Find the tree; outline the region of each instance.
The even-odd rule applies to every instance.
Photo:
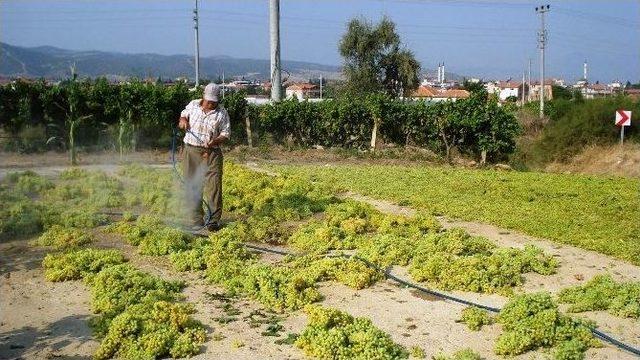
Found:
[[[571,90],[561,86],[553,85],[552,88],[553,99],[563,99],[570,100],[574,97]]]
[[[346,85],[347,91],[358,94],[384,91],[394,97],[405,95],[419,86],[419,77],[420,65],[411,51],[402,47],[400,38],[395,29],[395,25],[389,18],[385,17],[375,26],[365,19],[353,19],[349,22],[347,31],[342,38],[339,45],[339,51],[344,60],[344,73],[347,80]]]
[[[473,82],[466,79],[465,79],[462,86],[463,89],[473,93],[474,92],[478,92],[483,91],[485,90],[484,85],[481,81]]]

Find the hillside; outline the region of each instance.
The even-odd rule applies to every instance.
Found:
[[[75,62],[79,75],[88,77],[105,76],[112,78],[135,76],[140,78],[153,77],[173,78],[193,76],[193,57],[188,55],[129,54],[113,52],[93,51],[75,51],[46,46],[29,48],[0,43],[0,75],[11,77],[15,76],[40,77],[54,79],[67,77],[71,65]],[[250,78],[269,78],[269,60],[232,58],[227,56],[201,57],[201,76],[205,78],[216,78],[224,72],[226,77],[243,76]],[[341,68],[337,66],[295,61],[283,61],[283,69],[290,73],[292,77],[304,79],[321,75],[328,79],[339,78]]]

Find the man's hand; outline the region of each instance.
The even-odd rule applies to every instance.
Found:
[[[206,146],[210,148],[218,146],[224,142],[227,138],[224,136],[217,136],[219,137],[210,140],[206,145]]]
[[[179,123],[178,125],[179,129],[184,130],[188,130],[190,127],[188,119],[186,117],[182,117],[179,119]]]

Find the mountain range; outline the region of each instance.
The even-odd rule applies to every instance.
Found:
[[[133,54],[101,51],[79,51],[63,49],[51,46],[23,47],[0,42],[0,76],[11,77],[45,78],[55,80],[67,78],[70,74],[70,67],[75,64],[77,73],[82,77],[98,77],[103,76],[113,80],[122,80],[130,77],[174,79],[181,77],[193,79],[194,69],[194,60],[192,55],[162,55],[150,53]],[[270,60],[241,58],[220,55],[200,58],[200,78],[213,80],[223,76],[227,79],[270,79]],[[308,62],[283,60],[283,78],[295,81],[303,81],[322,76],[326,79],[341,79],[341,66],[319,64]],[[447,72],[445,77],[452,80],[462,80],[460,75]],[[435,78],[436,69],[423,69],[423,74]]]
[[[0,75],[7,77],[28,77],[54,79],[61,79],[69,76],[71,67],[74,63],[79,76],[93,77],[104,76],[115,80],[129,77],[148,78],[163,78],[174,79],[180,77],[192,78],[194,73],[194,56],[184,55],[163,55],[147,53],[132,54],[98,51],[74,51],[49,46],[27,47],[16,46],[0,42]],[[200,76],[205,79],[213,79],[223,76],[227,78],[265,79],[269,78],[270,68],[269,60],[235,58],[227,56],[200,57]],[[283,61],[284,78],[301,79],[316,78],[322,76],[328,79],[340,78],[341,67],[337,66],[298,61]]]

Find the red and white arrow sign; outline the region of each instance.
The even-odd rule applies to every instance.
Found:
[[[616,115],[615,122],[616,126],[630,126],[631,124],[631,111],[619,110],[616,111]]]

